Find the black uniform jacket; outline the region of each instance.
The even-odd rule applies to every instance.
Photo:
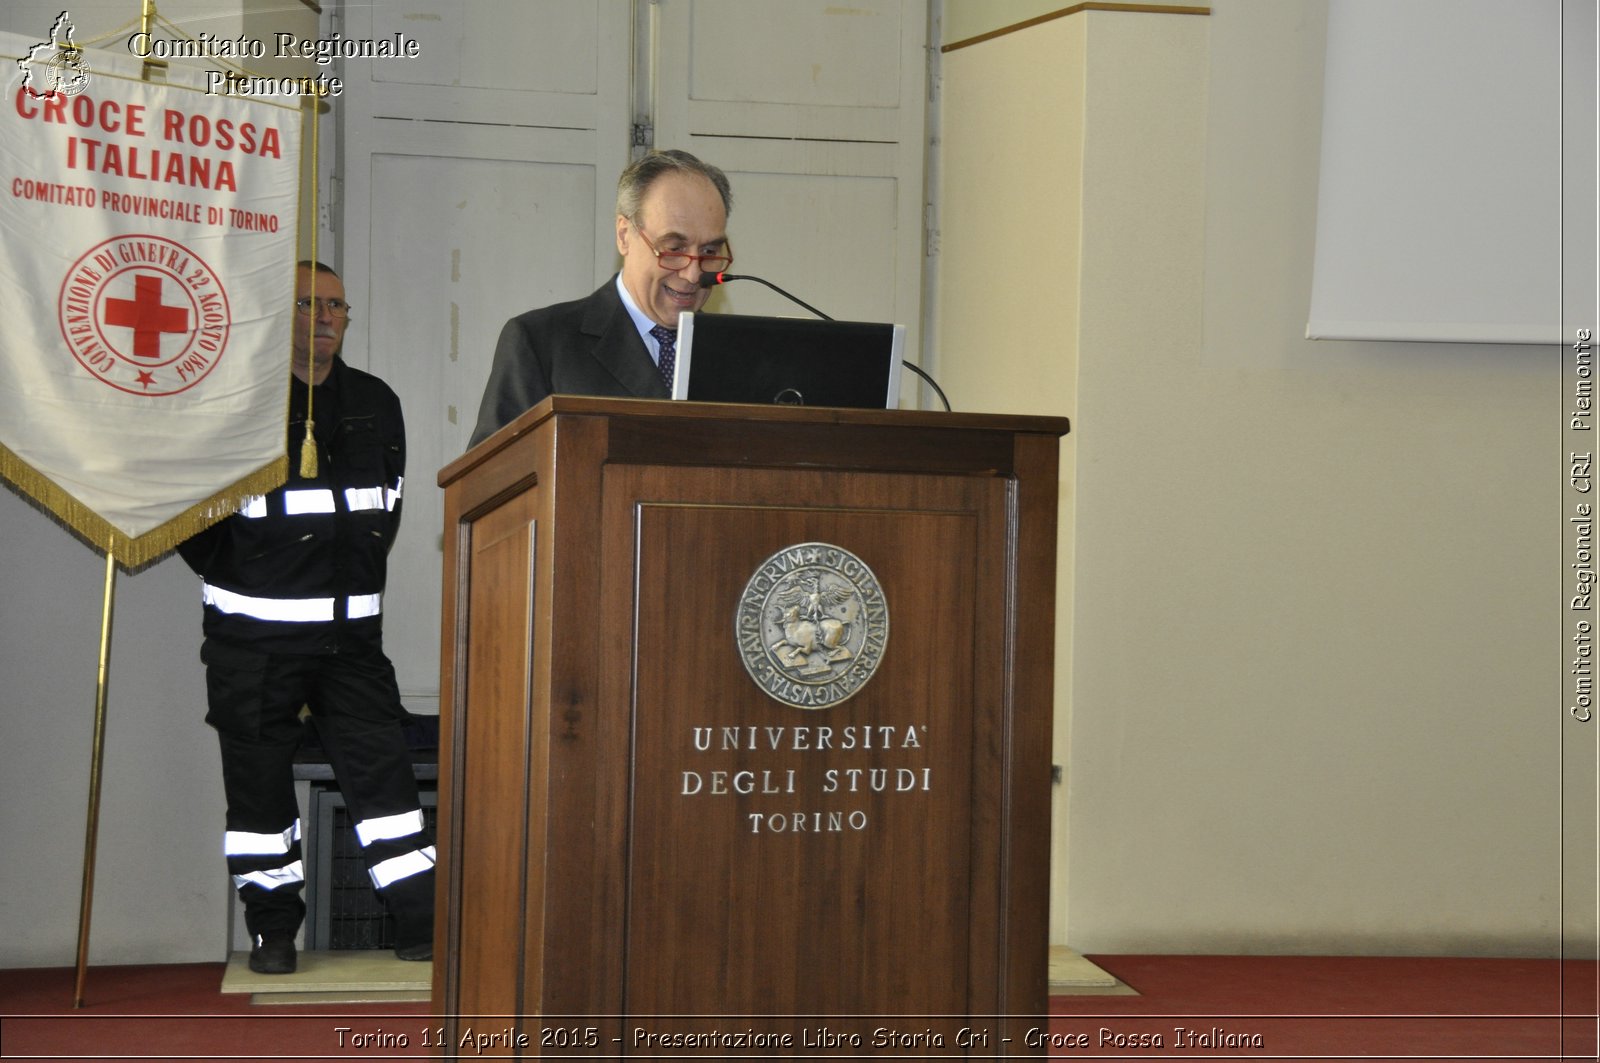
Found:
[[[381,638],[381,596],[385,586],[387,555],[398,529],[405,459],[404,422],[398,397],[383,381],[334,359],[330,373],[311,398],[319,474],[310,480],[299,477],[299,459],[306,421],[306,388],[298,382],[292,387],[288,428],[289,477],[287,483],[178,546],[179,553],[203,581],[205,636],[273,653],[332,653],[349,641]]]

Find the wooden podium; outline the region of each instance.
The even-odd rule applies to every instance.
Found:
[[[445,506],[439,910],[433,1004],[448,1055],[468,1039],[473,1054],[675,1058],[812,1055],[1043,1055],[1026,1034],[1045,1025],[1058,445],[1065,419],[680,403],[553,396],[440,472]]]

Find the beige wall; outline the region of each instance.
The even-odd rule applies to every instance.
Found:
[[[1063,551],[1068,574],[1057,734],[1069,781],[1058,801],[1053,937],[1086,952],[1253,952],[1555,954],[1561,940],[1562,861],[1559,531],[1548,507],[1558,487],[1558,352],[1472,345],[1310,342],[1304,339],[1315,213],[1325,4],[1317,0],[1216,0],[1211,17],[1097,12],[1071,16],[944,56],[938,365],[959,408],[1070,414]],[[1002,264],[1017,288],[965,278],[962,262]],[[1569,927],[1572,946],[1593,938],[1592,914]]]
[[[1010,35],[946,54],[943,66],[938,284],[934,305],[939,337],[938,373],[956,409],[1064,415],[1076,421],[1079,353],[1085,82],[1081,75],[1029,79],[1025,88],[998,72],[1035,64],[1043,55],[1064,71],[1081,70],[1085,61],[1086,19],[1075,17],[1055,20],[1028,33]],[[1055,696],[1058,713],[1053,762],[1064,767],[1064,785],[1053,790],[1053,872],[1052,925],[1062,927],[1066,918],[1067,789],[1070,784],[1067,738],[1072,675],[1075,478],[1072,472],[1076,435],[1063,443],[1063,479],[1060,485]]]

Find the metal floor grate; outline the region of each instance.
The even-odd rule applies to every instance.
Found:
[[[353,950],[393,948],[395,925],[371,884],[355,833],[353,820],[336,785],[313,783],[311,791],[312,835],[304,851],[309,863],[306,869],[306,948],[310,950]],[[425,822],[430,832],[437,832],[437,789],[423,789],[420,794]]]

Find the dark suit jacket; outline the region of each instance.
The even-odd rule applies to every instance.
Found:
[[[530,311],[510,319],[502,329],[471,442],[473,446],[552,393],[667,399],[670,395],[618,292],[615,276],[586,298]]]

